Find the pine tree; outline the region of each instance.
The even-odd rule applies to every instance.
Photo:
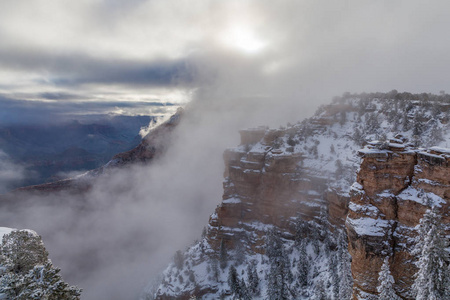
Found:
[[[395,300],[399,299],[397,295],[396,295],[393,287],[394,281],[394,279],[390,272],[389,261],[388,257],[386,257],[379,273],[378,284],[377,290],[379,294],[379,300]]]
[[[339,273],[341,277],[339,288],[339,299],[345,300],[350,299],[352,292],[353,279],[351,274],[350,263],[350,256],[348,252],[347,237],[345,233],[341,232],[338,238],[338,259],[339,263],[338,267]]]
[[[358,146],[362,146],[364,142],[363,134],[361,132],[359,128],[358,128],[355,123],[354,131],[352,137],[352,138],[354,141]]]
[[[240,288],[239,299],[242,300],[250,300],[253,298],[250,295],[247,285],[245,283],[244,279],[242,278],[240,282]]]
[[[70,286],[64,282],[59,274],[60,270],[54,267],[48,258],[48,254],[42,242],[41,237],[30,231],[23,230],[19,231],[14,231],[4,236],[0,250],[0,263],[3,269],[0,280],[0,294],[6,295],[7,299],[26,300],[36,300],[40,299],[55,300],[76,300],[80,299],[81,290],[74,286]]]
[[[221,241],[219,253],[219,260],[220,268],[223,270],[227,267],[228,263],[228,255],[225,244],[223,238]]]
[[[302,288],[306,288],[308,285],[308,275],[310,267],[309,257],[308,256],[306,250],[306,244],[307,244],[305,240],[302,240],[301,244],[300,245],[299,251],[298,268],[297,266],[298,274],[298,279],[299,283]]]
[[[339,279],[338,266],[337,255],[333,255],[329,257],[330,264],[329,262],[329,272],[331,279],[332,295],[332,299],[337,300],[339,299],[339,284],[340,280]]]
[[[244,246],[245,247],[241,241],[237,241],[235,244],[235,261],[237,265],[239,265],[243,264],[246,258],[245,250]]]
[[[231,291],[233,294],[238,296],[240,293],[240,283],[237,272],[236,268],[232,265],[229,269],[228,277],[227,281]]]
[[[407,112],[403,117],[402,123],[402,127],[403,131],[408,131],[410,128],[410,123]]]
[[[15,230],[8,234],[3,236],[1,248],[1,258],[5,260],[0,262],[0,264],[17,274],[21,273],[25,273],[32,269],[35,265],[47,263],[48,257],[48,253],[45,248],[40,236],[32,232],[25,230]]]
[[[247,267],[247,278],[249,294],[251,294],[253,296],[257,296],[259,293],[259,279],[255,265],[253,263],[249,263]]]
[[[421,115],[419,112],[416,112],[416,113],[413,120],[413,135],[419,136],[422,134],[423,130],[422,116]]]
[[[51,263],[49,262],[44,265],[35,266],[24,278],[24,285],[25,287],[18,296],[17,300],[41,299],[54,300],[69,300],[80,299],[81,290],[76,287],[72,287],[63,281],[59,273],[60,269],[53,267]]]
[[[316,285],[313,299],[316,300],[328,300],[325,289],[325,285],[323,281],[321,279]]]
[[[210,262],[212,274],[215,281],[218,282],[219,280],[219,265],[218,260],[214,257],[213,257]]]
[[[450,296],[450,287],[449,285],[450,277],[448,265],[449,259],[449,253],[445,250],[448,245],[448,241],[444,234],[441,218],[436,207],[426,212],[420,222],[416,239],[416,246],[411,253],[418,257],[416,264],[418,269],[413,286],[413,292],[417,300],[427,300],[448,299]]]
[[[180,270],[182,269],[184,264],[185,258],[184,253],[183,255],[182,251],[178,250],[175,254],[173,259],[174,261],[175,266]]]
[[[434,146],[438,144],[439,142],[443,141],[442,129],[439,126],[439,121],[435,119],[433,119],[429,122],[431,123],[431,127],[428,140],[428,146]]]
[[[270,231],[267,235],[266,248],[266,254],[269,258],[270,264],[269,278],[267,294],[268,299],[275,299],[279,300],[284,299],[289,299],[289,282],[292,277],[292,274],[290,269],[290,265],[284,250],[280,235],[274,231]]]

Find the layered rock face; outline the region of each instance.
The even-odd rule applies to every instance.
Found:
[[[285,130],[269,130],[265,128],[241,130],[241,146],[233,149],[229,149],[224,153],[225,167],[226,165],[223,200],[210,219],[207,238],[213,248],[217,250],[222,240],[232,248],[234,241],[246,241],[254,252],[262,253],[266,230],[266,225],[274,226],[291,235],[295,234],[296,219],[309,220],[319,217],[321,209],[328,210],[328,202],[325,197],[332,199],[336,207],[331,210],[330,217],[335,225],[342,225],[346,214],[346,204],[348,198],[330,190],[326,193],[328,187],[326,178],[310,175],[308,168],[302,168],[306,155],[299,152],[290,152],[274,147],[276,140],[286,135]]]
[[[184,264],[170,264],[163,274],[161,282],[148,297],[158,299],[188,299],[192,296],[199,296],[203,299],[238,298],[227,280],[229,264],[218,270],[217,262],[228,250],[231,262],[236,268],[243,287],[252,283],[244,264],[254,265],[260,277],[261,293],[256,299],[278,299],[269,297],[273,266],[267,267],[268,234],[274,231],[280,233],[287,259],[292,266],[305,262],[301,249],[308,253],[306,275],[299,271],[301,267],[293,267],[293,278],[297,283],[306,277],[308,283],[303,286],[290,286],[288,290],[296,292],[283,299],[310,299],[323,297],[315,293],[322,290],[332,299],[350,299],[352,282],[343,276],[347,262],[341,251],[352,254],[353,295],[354,299],[375,299],[378,275],[384,256],[391,256],[391,270],[396,280],[396,292],[406,298],[415,272],[410,251],[414,230],[429,201],[441,205],[441,212],[447,215],[448,185],[448,155],[445,149],[435,148],[421,152],[412,145],[444,145],[449,138],[449,105],[445,102],[424,102],[399,98],[417,96],[409,94],[389,98],[385,93],[340,99],[322,108],[311,118],[297,124],[278,129],[256,128],[241,131],[241,145],[225,151],[224,193],[222,201],[211,216],[204,237],[184,252]],[[338,232],[346,226],[350,245],[339,246]],[[370,140],[382,140],[370,144],[364,151],[357,151]],[[299,240],[298,224],[309,226],[309,230],[301,231]],[[421,194],[432,200],[422,202]],[[352,187],[359,166],[358,178]],[[336,260],[343,262],[336,268]]]
[[[374,143],[359,152],[363,159],[356,183],[352,187],[349,211],[346,224],[348,229],[349,245],[349,251],[352,256],[352,271],[354,279],[354,299],[376,299],[378,280],[378,273],[385,257],[390,257],[391,272],[395,280],[395,288],[398,294],[405,299],[413,299],[410,292],[416,270],[414,263],[415,259],[410,253],[414,244],[415,229],[426,210],[438,205],[444,223],[450,224],[449,208],[450,198],[450,149],[433,147],[426,151],[421,151],[395,140],[385,144]]]

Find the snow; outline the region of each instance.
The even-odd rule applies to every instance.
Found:
[[[363,217],[358,219],[353,219],[347,216],[346,223],[352,227],[358,235],[363,236],[363,235],[368,236],[384,236],[391,227],[391,222],[388,220],[379,219],[375,219]]]
[[[237,198],[232,197],[234,198],[229,198],[225,200],[222,201],[222,203],[227,204],[237,204],[242,202],[241,199]]]
[[[450,155],[450,148],[446,148],[434,146],[435,147],[431,147],[430,150],[441,153],[445,154]]]
[[[422,190],[420,190],[410,186],[399,194],[397,197],[398,200],[408,201],[414,201],[420,204],[425,205],[438,206],[440,207],[441,205],[446,203],[446,201],[437,195],[433,193],[429,192],[425,192]]]
[[[402,130],[402,123],[395,129],[393,121],[389,121],[388,114],[394,110],[394,100],[370,99],[366,107],[361,110],[358,99],[347,99],[344,104],[351,106],[354,111],[346,112],[346,123],[339,124],[339,114],[333,115],[326,110],[308,120],[283,130],[272,130],[271,133],[282,134],[277,140],[277,147],[265,144],[264,137],[260,141],[250,145],[241,145],[232,151],[242,153],[239,157],[242,163],[247,163],[252,167],[252,153],[256,158],[266,154],[266,158],[301,155],[301,159],[298,164],[299,176],[289,179],[305,188],[299,191],[303,198],[306,193],[312,198],[321,199],[323,191],[315,188],[317,180],[327,181],[327,188],[341,195],[347,195],[351,191],[357,193],[364,193],[364,186],[354,181],[361,159],[357,154],[373,157],[380,161],[386,161],[391,155],[409,153],[419,153],[444,159],[450,152],[448,145],[450,138],[450,123],[436,122],[442,132],[442,140],[437,142],[430,139],[431,128],[426,124],[422,135],[413,137],[413,129]],[[380,210],[372,204],[358,204],[350,202],[349,206],[350,210],[370,216],[357,219],[347,218],[346,224],[361,236],[383,237],[393,229],[393,221],[379,218]],[[207,286],[216,291],[208,295],[202,299],[217,299],[220,293],[228,289],[227,280],[228,268],[220,272],[218,283],[208,279],[205,263],[201,262],[197,265],[192,262],[188,269],[194,270],[196,281],[203,287]],[[222,227],[226,234],[240,233],[236,236],[252,239],[261,239],[261,233],[277,226],[256,222],[240,223],[235,227]],[[307,289],[311,293],[319,279],[328,282],[329,276],[327,268],[329,260],[315,253],[312,245],[308,243],[307,252],[318,274]],[[441,205],[444,200],[435,194],[423,192],[410,187],[398,195],[398,201],[412,200],[425,205],[427,197],[432,205]],[[252,252],[246,256],[248,262],[252,261],[256,263],[262,284],[266,283],[268,271],[267,256]],[[310,211],[307,206],[320,208],[323,204],[313,201],[302,201],[291,199],[295,203],[301,202],[299,216],[305,211]],[[410,122],[419,109],[426,116],[434,117],[426,106],[422,107],[420,101],[408,113]],[[398,223],[394,236],[407,236],[413,228],[403,227]],[[374,129],[367,129],[366,123],[370,114],[376,116],[379,126]],[[298,249],[287,240],[286,245],[291,251],[291,257],[298,255]],[[390,191],[382,191],[375,199],[395,197]],[[198,247],[188,251],[189,255],[196,256],[191,261],[196,262],[200,251]],[[231,204],[240,203],[239,194],[222,202]],[[417,183],[436,185],[433,180],[412,178]],[[186,284],[187,276],[183,285],[172,280],[173,288],[178,287],[185,290],[189,289]],[[288,145],[289,132],[294,132],[295,147]],[[408,247],[413,241],[402,239],[402,244],[398,244],[399,248]],[[403,118],[404,110],[398,108],[396,120]],[[240,275],[246,272],[243,266],[237,266],[237,271]],[[390,107],[382,111],[378,111],[383,105],[387,100]],[[356,127],[362,135],[359,140],[354,137]],[[375,140],[362,150],[360,145],[370,140]],[[229,166],[245,172],[256,172],[235,166]],[[372,295],[361,292],[364,299],[369,299]],[[413,144],[423,145],[424,149],[413,148]],[[376,149],[382,144],[390,149]],[[260,293],[264,296],[267,288],[265,286]],[[257,249],[263,249],[264,245],[257,244]],[[213,214],[211,219],[216,221],[217,215]],[[299,300],[312,298],[299,296]],[[415,173],[421,168],[416,164]],[[337,160],[343,165],[338,168]],[[206,252],[214,251],[207,247]],[[224,298],[231,299],[229,294]],[[436,154],[429,154],[432,150]]]
[[[355,181],[352,185],[350,189],[351,190],[355,190],[353,191],[359,192],[363,191],[363,186],[359,183]]]
[[[0,242],[1,240],[2,239],[4,235],[8,234],[15,230],[16,230],[16,229],[5,227],[0,227],[0,238],[1,236]]]
[[[405,148],[405,145],[401,143],[389,143],[389,147],[396,148]]]
[[[421,152],[417,152],[420,154],[426,156],[435,158],[441,160],[443,160],[443,157],[440,155],[432,154],[428,152],[420,151]]]
[[[376,207],[370,204],[363,205],[357,204],[353,202],[350,202],[349,205],[349,209],[355,212],[359,213],[363,213],[369,216],[376,217],[379,212],[379,209]]]

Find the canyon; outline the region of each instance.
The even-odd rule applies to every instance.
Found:
[[[317,296],[317,291],[323,288],[330,299],[342,299],[342,295],[356,299],[377,299],[378,274],[385,257],[389,258],[396,293],[403,299],[414,299],[411,290],[416,270],[415,257],[411,254],[418,224],[426,210],[437,206],[449,235],[450,221],[448,210],[450,190],[449,173],[450,150],[444,146],[449,142],[449,105],[446,101],[429,102],[407,99],[402,100],[388,99],[381,97],[343,97],[322,108],[311,118],[297,124],[278,129],[259,127],[240,131],[241,144],[224,152],[225,166],[222,201],[210,218],[201,239],[186,250],[182,256],[185,265],[171,265],[162,273],[162,280],[149,294],[150,299],[188,299],[193,296],[208,299],[237,297],[229,282],[230,265],[217,270],[214,261],[222,261],[226,251],[229,262],[241,277],[241,287],[249,288],[251,271],[244,268],[246,264],[255,265],[262,287],[257,297],[272,299],[270,286],[273,267],[270,263],[268,243],[274,231],[283,242],[284,254],[292,268],[302,259],[299,249],[303,247],[311,267],[307,272],[308,286],[300,287],[286,280],[287,299],[309,299]],[[345,256],[340,252],[343,244],[351,257],[351,280],[345,279],[345,269],[350,267],[350,258],[346,266],[333,267],[335,256],[345,261]],[[302,272],[294,270],[291,275],[299,281]],[[338,267],[342,277],[338,280],[332,276]],[[414,134],[419,126],[421,131],[421,137]],[[345,294],[346,286],[350,288],[350,294]],[[426,144],[439,146],[421,147]]]

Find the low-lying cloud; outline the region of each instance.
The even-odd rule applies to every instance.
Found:
[[[25,166],[12,162],[11,158],[3,151],[0,148],[0,194],[5,193],[10,190],[12,186],[16,186],[17,184],[21,182],[28,176],[33,176],[29,171],[27,171]]]

